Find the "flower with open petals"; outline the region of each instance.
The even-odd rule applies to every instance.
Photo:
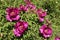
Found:
[[[19,20],[20,16],[19,17],[19,12],[18,8],[8,7],[6,10],[6,18],[8,21]]]
[[[42,9],[38,9],[37,12],[38,18],[39,16],[39,21],[42,22],[44,21],[44,18],[47,14],[47,12]]]
[[[28,8],[26,6],[22,5],[21,4],[19,10],[21,11],[25,11],[23,12],[28,11]]]
[[[55,37],[55,40],[60,40],[60,37]]]
[[[16,28],[12,31],[14,31],[14,35],[18,37],[22,36],[24,32],[28,29],[28,23],[24,21],[18,21],[15,25],[14,27]]]
[[[34,4],[30,3],[25,5],[27,6],[26,7],[30,9],[31,10],[35,10],[36,8],[36,6]]]
[[[50,37],[52,34],[52,29],[46,25],[44,23],[44,26],[43,24],[39,30],[40,33],[46,38]]]

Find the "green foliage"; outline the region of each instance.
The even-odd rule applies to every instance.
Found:
[[[25,5],[24,1],[22,0],[0,0],[0,40],[43,40],[43,37],[39,35],[39,28],[41,27],[42,23],[39,23],[39,22],[38,18],[36,14],[29,12],[31,13],[22,13],[20,14],[21,18],[21,20],[24,20],[28,22],[29,24],[28,31],[25,32],[22,37],[18,37],[20,38],[15,37],[13,33],[14,25],[16,22],[11,22],[7,21],[5,15],[6,17],[5,11],[7,7],[11,6],[15,7],[19,7],[20,4],[24,4]],[[54,40],[55,37],[58,32],[60,32],[60,0],[32,0],[32,3],[36,5],[37,8],[40,8],[47,9],[48,15],[45,17],[48,18],[50,21],[51,19],[52,24],[53,34],[48,40]]]

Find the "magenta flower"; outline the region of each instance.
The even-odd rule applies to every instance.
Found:
[[[22,5],[21,4],[19,10],[21,11],[25,11],[23,12],[28,11],[28,8],[26,6]]]
[[[46,25],[44,23],[44,26],[43,24],[39,30],[40,33],[46,38],[50,37],[52,34],[52,29]]]
[[[55,37],[55,40],[60,40],[60,37]]]
[[[19,20],[20,16],[19,17],[19,12],[18,8],[17,8],[10,7],[6,9],[6,18],[8,21]]]
[[[38,18],[39,16],[39,21],[42,22],[44,21],[44,18],[47,14],[47,12],[42,9],[38,9],[37,12]]]
[[[14,31],[14,35],[18,37],[22,36],[24,32],[28,29],[28,23],[24,21],[20,21],[15,24],[15,29],[12,31]]]
[[[26,2],[26,7],[32,10],[35,10],[36,8],[36,6],[30,2],[32,1],[30,0],[24,0],[25,4]]]
[[[35,10],[36,8],[37,7],[33,4],[29,3],[30,4],[25,4],[27,5],[25,6],[31,10]]]

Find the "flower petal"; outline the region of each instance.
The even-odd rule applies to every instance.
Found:
[[[12,18],[12,20],[19,20],[20,16],[18,15],[17,14],[16,18]]]
[[[55,40],[60,40],[60,37],[55,37]]]
[[[52,35],[48,35],[44,34],[42,35],[46,38],[51,36]]]
[[[40,17],[39,20],[41,22],[45,21],[43,20],[45,19]]]
[[[6,18],[8,21],[12,21],[12,18],[11,20],[9,15],[6,15]]]
[[[28,27],[28,23],[26,22],[24,22],[24,25],[27,30]]]
[[[20,37],[21,35],[21,33],[20,35],[18,29],[14,29],[13,31],[15,36]]]
[[[42,34],[43,32],[43,31],[47,26],[45,24],[41,26],[40,31]]]

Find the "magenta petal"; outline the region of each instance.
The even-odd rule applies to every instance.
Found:
[[[41,22],[45,21],[43,20],[45,19],[40,17],[39,20]]]
[[[43,17],[44,17],[48,14],[46,12],[41,12],[43,13],[38,16]]]
[[[28,7],[26,5],[24,8],[25,11],[28,11]]]
[[[18,15],[17,14],[16,18],[12,18],[12,20],[19,20],[20,16]]]
[[[6,19],[9,21],[13,21],[11,20],[9,15],[6,15]]]
[[[12,12],[16,12],[14,13],[19,14],[19,9],[17,8],[10,7],[6,8],[6,14],[10,14]]]
[[[37,12],[38,16],[42,11],[42,9],[38,9]]]
[[[20,33],[19,35],[19,30],[18,29],[14,29],[13,31],[15,36],[20,37],[21,35]]]
[[[13,8],[13,11],[17,14],[19,14],[19,9],[17,8]]]
[[[40,32],[43,33],[43,29],[40,29]]]
[[[36,8],[36,6],[32,4],[30,4],[30,8],[31,10],[35,10]]]
[[[28,10],[27,6],[21,5],[20,6],[19,10],[22,11],[27,11]]]
[[[22,28],[18,27],[19,32],[22,36],[25,31],[24,27]]]
[[[31,4],[27,4],[26,7],[32,9],[30,10],[35,10],[36,8],[36,6],[35,5],[30,3]]]
[[[60,37],[55,37],[55,40],[60,40]]]
[[[49,35],[53,34],[52,33],[52,29],[49,28],[44,30],[44,34],[50,34]],[[48,32],[46,33],[46,30],[48,30]]]
[[[52,35],[48,35],[44,34],[42,35],[46,38],[51,36]]]
[[[41,26],[40,31],[42,34],[43,32],[43,31],[47,26],[45,24]]]
[[[48,14],[45,12],[43,12],[42,16],[46,16]]]
[[[28,27],[28,23],[26,22],[24,22],[24,25],[27,30]]]
[[[12,8],[8,7],[7,9],[6,7],[6,14],[9,14],[10,13]]]

